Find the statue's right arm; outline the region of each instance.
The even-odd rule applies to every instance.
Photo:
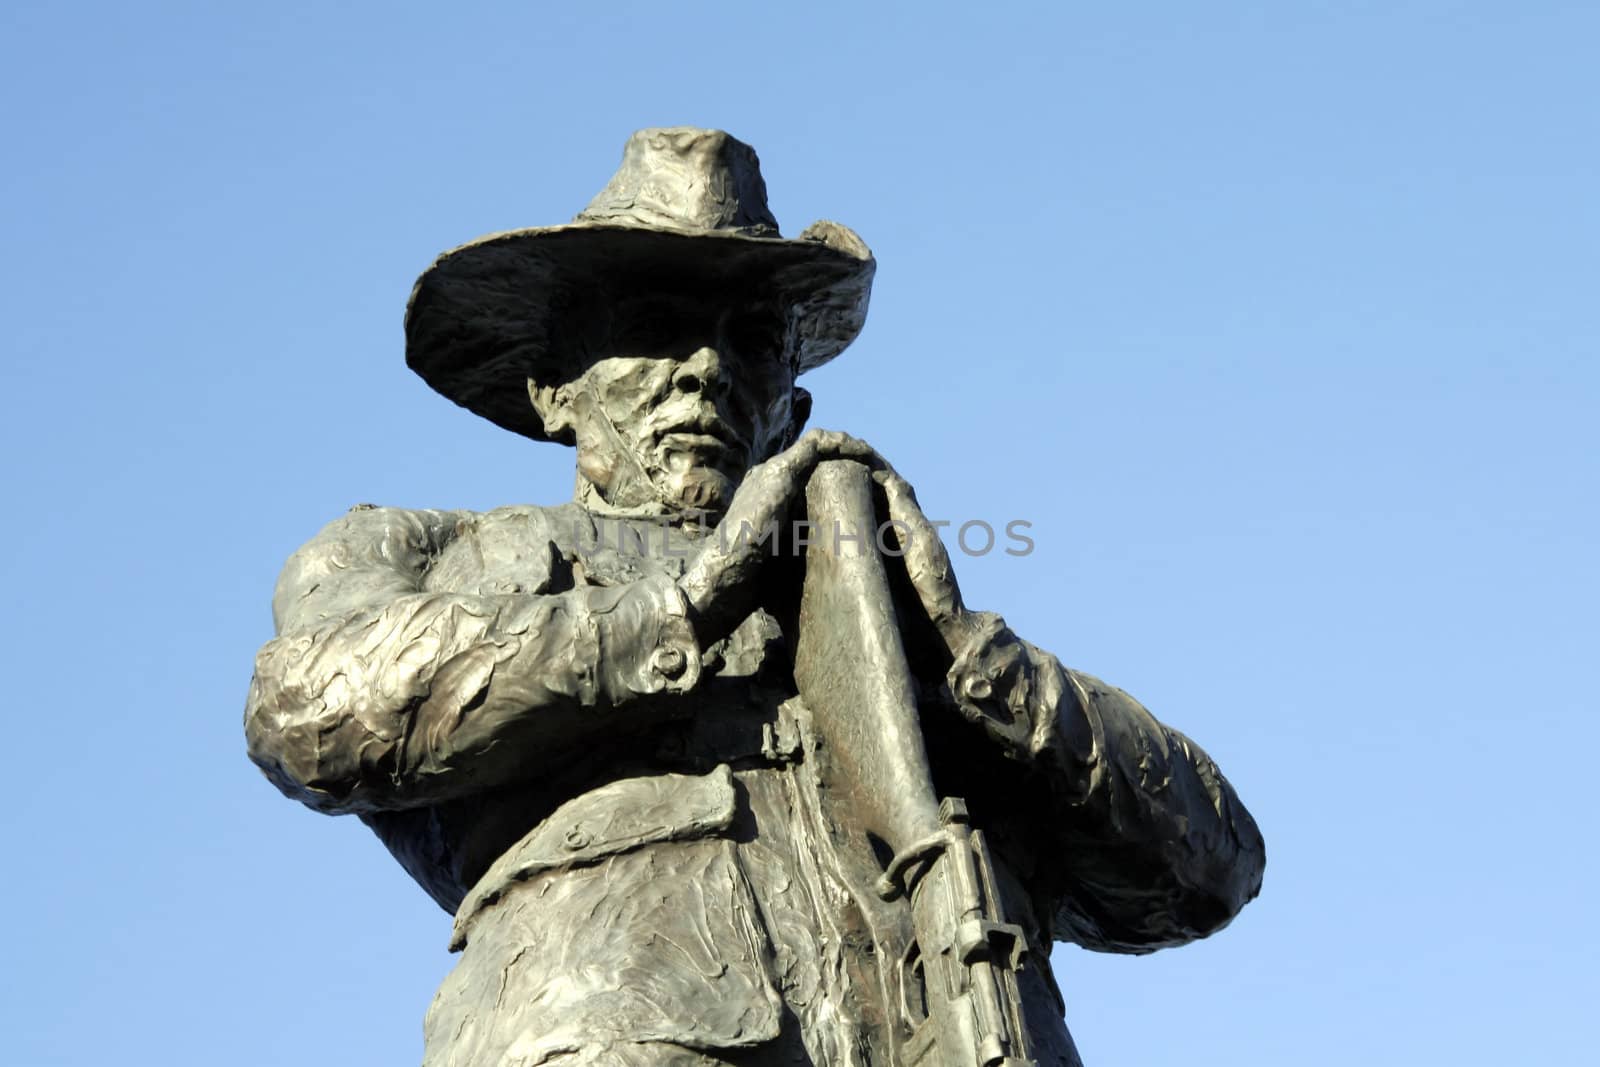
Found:
[[[424,590],[430,564],[473,520],[467,513],[366,508],[337,519],[289,559],[272,602],[278,635],[258,652],[244,719],[250,757],[283,792],[323,812],[366,812],[431,804],[528,777],[619,709],[693,687],[701,660],[682,594],[670,580],[652,578],[617,587],[472,595]]]

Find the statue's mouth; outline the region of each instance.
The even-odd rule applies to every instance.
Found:
[[[700,432],[686,431],[671,431],[661,437],[661,444],[670,451],[714,452],[731,452],[736,447],[732,442],[720,436]]]
[[[720,418],[712,414],[699,414],[684,419],[664,429],[658,436],[659,445],[668,452],[684,452],[707,458],[739,458],[748,454],[748,445]]]

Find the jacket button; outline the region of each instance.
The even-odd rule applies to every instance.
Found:
[[[686,658],[681,649],[663,645],[653,651],[650,661],[650,666],[653,671],[670,680],[676,679],[682,675],[686,666]]]
[[[978,702],[986,700],[991,696],[993,691],[991,683],[988,679],[980,676],[970,676],[964,680],[960,687],[962,696],[969,701]]]

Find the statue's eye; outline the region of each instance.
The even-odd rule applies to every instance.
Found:
[[[734,316],[727,323],[727,338],[740,355],[748,359],[758,358],[781,359],[784,343],[783,321],[777,316],[769,313],[747,313]]]
[[[657,304],[640,304],[618,318],[613,327],[613,344],[619,354],[645,354],[658,350],[670,349],[680,340],[685,328],[683,318],[669,306]]]

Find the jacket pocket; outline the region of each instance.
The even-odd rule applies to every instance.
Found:
[[[428,1017],[429,1064],[453,1067],[541,1064],[559,1054],[591,1052],[617,1043],[664,1042],[704,1050],[750,1047],[778,1037],[781,1002],[767,968],[772,950],[732,840],[725,833],[734,820],[738,800],[731,774],[725,766],[703,777],[665,775],[613,783],[568,803],[499,860],[462,905],[456,934],[463,956],[440,990]]]
[[[478,915],[513,886],[546,872],[591,865],[604,858],[654,843],[693,839],[719,834],[731,827],[738,803],[730,769],[724,764],[705,776],[667,774],[622,780],[597,788],[564,804],[509,849],[485,872],[457,909],[450,946],[451,952],[464,948]]]

